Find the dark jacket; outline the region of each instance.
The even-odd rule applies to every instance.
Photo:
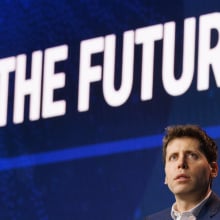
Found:
[[[209,198],[200,211],[198,217],[197,215],[197,220],[210,220],[208,219],[215,220],[220,220],[220,199],[216,194],[212,192]],[[172,220],[171,213],[171,208],[169,208],[151,215],[144,218],[144,220]]]

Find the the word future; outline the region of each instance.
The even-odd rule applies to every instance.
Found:
[[[175,33],[176,25],[175,21],[139,28],[135,30],[128,30],[123,33],[122,54],[121,83],[118,89],[115,89],[114,83],[115,75],[116,34],[107,35],[81,41],[80,46],[79,75],[78,89],[77,112],[83,112],[88,111],[90,106],[90,98],[91,84],[97,82],[102,83],[102,90],[105,101],[109,106],[116,107],[123,105],[127,100],[131,94],[134,76],[134,54],[135,46],[142,46],[142,54],[140,92],[140,100],[145,101],[153,99],[154,71],[154,64],[155,42],[162,41],[162,81],[164,89],[170,96],[178,96],[183,94],[190,88],[195,70],[195,62],[197,65],[197,91],[209,90],[210,67],[212,67],[214,78],[218,87],[220,87],[220,44],[219,39],[213,48],[211,44],[212,31],[215,30],[220,37],[220,12],[201,15],[198,20],[194,17],[184,19],[183,42],[182,71],[178,80],[175,76],[174,70],[175,56]],[[68,58],[68,45],[64,45],[48,48],[43,51],[39,50],[32,53],[31,60],[31,70],[29,79],[26,75],[27,67],[27,54],[22,54],[0,59],[0,126],[7,126],[8,110],[9,82],[10,74],[14,72],[13,92],[14,90],[12,119],[15,124],[24,122],[25,97],[29,95],[29,121],[35,121],[44,118],[49,118],[64,115],[66,112],[66,100],[54,100],[54,94],[55,90],[62,89],[65,85],[67,72],[55,72],[55,65],[59,62],[65,62]],[[103,60],[101,65],[92,65],[92,56],[95,54],[102,54]],[[196,43],[196,32],[198,22],[198,43]]]

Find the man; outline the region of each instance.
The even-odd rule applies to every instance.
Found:
[[[174,194],[175,202],[172,207],[144,218],[146,220],[206,220],[210,219],[215,220],[220,220],[220,198],[211,190],[212,180],[218,175],[217,152],[217,147],[215,143],[200,127],[193,125],[179,125],[166,128],[166,134],[163,139],[163,157],[165,169],[165,184],[167,184],[171,192]]]

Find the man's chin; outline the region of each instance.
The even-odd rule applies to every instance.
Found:
[[[183,195],[187,195],[192,193],[192,190],[187,186],[182,186],[184,185],[176,187],[174,187],[176,188],[170,191],[172,191],[174,195],[179,195],[179,196]]]

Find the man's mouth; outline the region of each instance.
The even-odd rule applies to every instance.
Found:
[[[188,175],[184,174],[180,174],[178,175],[173,179],[176,180],[188,180],[190,177]]]

